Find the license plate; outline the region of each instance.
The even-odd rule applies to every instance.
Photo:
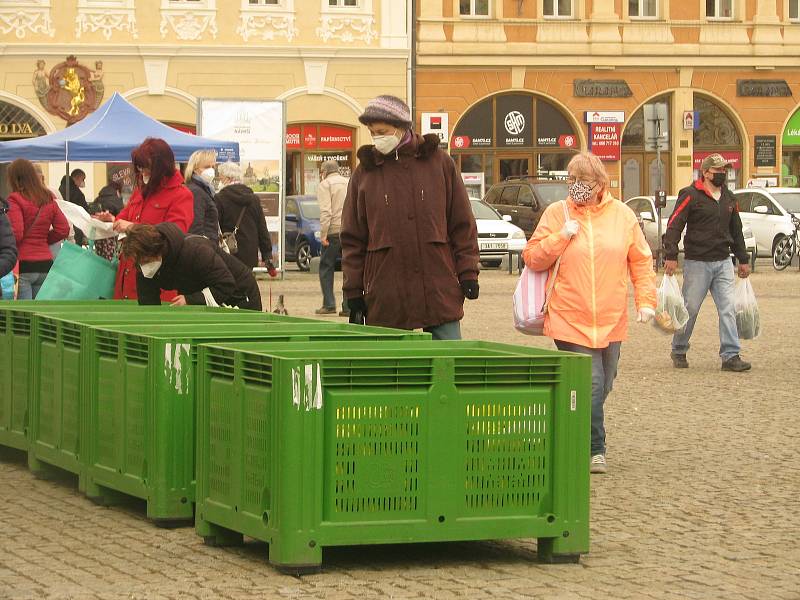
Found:
[[[507,242],[490,242],[482,244],[482,250],[507,250],[508,247]]]

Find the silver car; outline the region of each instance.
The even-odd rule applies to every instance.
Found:
[[[776,187],[768,188],[755,188],[734,189],[733,194],[737,197],[740,214],[743,224],[750,228],[755,235],[758,251],[758,256],[768,257],[772,255],[775,244],[782,236],[792,236],[794,231],[791,215],[800,216],[800,189]]]

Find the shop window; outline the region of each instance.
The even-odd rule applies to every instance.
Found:
[[[482,17],[489,17],[489,0],[460,0],[459,5],[459,13],[461,16]]]
[[[706,0],[706,5],[705,14],[708,19],[722,19],[729,20],[733,18],[733,0]]]
[[[800,20],[800,0],[789,0],[789,4],[788,9],[789,19],[792,21],[796,21]]]
[[[693,142],[695,147],[741,146],[741,141],[737,129],[728,115],[716,104],[696,95],[694,101],[694,110],[699,113],[699,128],[694,131]]]
[[[670,101],[668,96],[663,96],[652,100],[635,112],[626,123],[622,138],[622,146],[625,151],[656,151],[655,126],[653,119],[660,119],[660,132],[667,135],[661,138],[660,148],[663,152],[670,149],[669,136],[669,123]],[[650,119],[649,123],[645,120]]]
[[[658,4],[657,0],[628,0],[628,13],[630,18],[636,18],[640,19],[645,18],[658,18]]]
[[[573,18],[573,0],[543,0],[543,14],[545,17],[564,18]]]

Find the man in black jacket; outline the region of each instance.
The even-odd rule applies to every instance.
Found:
[[[14,235],[10,224],[7,217],[7,203],[0,197],[0,277],[3,277],[12,271],[17,261],[18,253]],[[0,291],[0,297],[2,297],[2,291]],[[8,300],[13,298],[4,298]]]
[[[144,224],[133,225],[127,232],[122,249],[123,254],[134,259],[137,267],[137,296],[140,305],[155,305],[160,303],[161,290],[177,290],[179,295],[171,302],[175,306],[194,304],[216,306],[224,305],[261,311],[262,307],[259,288],[251,270],[235,257],[221,251],[216,243],[202,236],[184,234],[174,223],[162,223],[155,226]]]
[[[81,169],[74,169],[68,178],[65,174],[60,183],[59,190],[62,198],[81,207],[89,213],[89,207],[84,194],[81,188],[85,188],[86,173]],[[83,245],[87,244],[87,239],[84,233],[80,229],[74,228],[75,240],[76,244]]]
[[[684,329],[674,334],[671,357],[675,368],[688,368],[687,353],[690,347],[689,342],[700,308],[709,290],[716,305],[720,324],[720,354],[723,371],[743,372],[752,366],[739,357],[740,347],[734,310],[734,270],[730,255],[732,251],[738,262],[738,276],[745,279],[750,273],[749,257],[744,241],[736,199],[725,185],[726,173],[730,163],[719,154],[711,154],[701,162],[702,177],[692,185],[681,190],[663,239],[665,248],[665,273],[671,276],[677,268],[678,246],[684,227],[687,231],[684,240],[683,297],[690,318]]]

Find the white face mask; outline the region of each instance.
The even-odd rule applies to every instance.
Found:
[[[141,272],[145,278],[152,279],[160,268],[162,264],[162,260],[158,258],[158,260],[140,265]]]
[[[142,180],[143,184],[147,185],[149,181],[150,177],[151,176],[146,175],[142,175]]]
[[[216,175],[214,168],[210,167],[200,172],[199,176],[208,184],[211,184],[214,179]]]
[[[393,151],[399,144],[401,140],[397,135],[393,134],[394,135],[373,135],[372,138],[374,144],[377,150],[382,154],[386,155]]]

